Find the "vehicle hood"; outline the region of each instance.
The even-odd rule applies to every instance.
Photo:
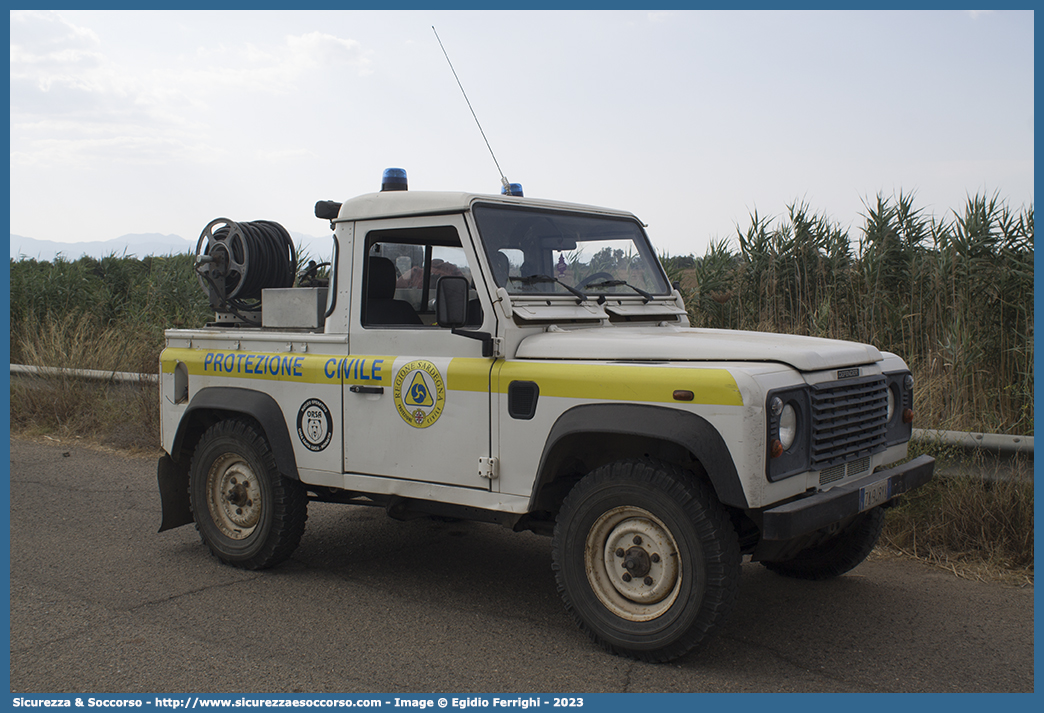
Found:
[[[882,360],[882,354],[873,346],[852,342],[796,335],[726,330],[668,327],[628,328],[606,327],[572,331],[550,331],[528,337],[521,342],[516,353],[516,358],[529,359],[632,360],[649,361],[714,361],[779,362],[802,371],[814,371],[863,365]]]

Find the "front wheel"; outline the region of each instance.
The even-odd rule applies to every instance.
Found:
[[[307,517],[307,497],[300,484],[280,474],[267,441],[253,424],[240,420],[227,420],[216,423],[205,432],[196,448],[190,467],[190,498],[194,517],[202,539],[214,555],[224,563],[247,569],[262,569],[274,566],[288,558],[301,540]]]
[[[657,460],[622,460],[594,470],[575,486],[562,504],[553,539],[553,566],[560,593],[568,610],[582,630],[609,652],[651,662],[671,661],[704,643],[723,623],[735,600],[740,566],[740,554],[736,534],[724,510],[708,486],[677,467]]]

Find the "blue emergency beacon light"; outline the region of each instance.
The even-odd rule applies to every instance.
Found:
[[[397,168],[388,168],[383,171],[381,191],[407,191],[408,187],[407,174],[405,169]]]

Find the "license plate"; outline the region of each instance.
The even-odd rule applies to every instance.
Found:
[[[864,511],[881,504],[889,499],[890,484],[888,479],[860,488],[859,492],[860,506],[860,512]]]

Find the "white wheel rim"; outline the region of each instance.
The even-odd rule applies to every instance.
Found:
[[[261,491],[258,479],[250,467],[241,456],[235,453],[226,453],[217,458],[208,471],[206,487],[209,511],[213,521],[223,535],[234,540],[241,540],[250,536],[256,528],[260,520],[262,505]]]
[[[606,512],[591,527],[586,538],[584,556],[586,574],[593,591],[600,602],[616,615],[630,621],[648,621],[663,615],[677,599],[683,578],[677,544],[669,529],[656,517],[642,508],[624,505]]]

